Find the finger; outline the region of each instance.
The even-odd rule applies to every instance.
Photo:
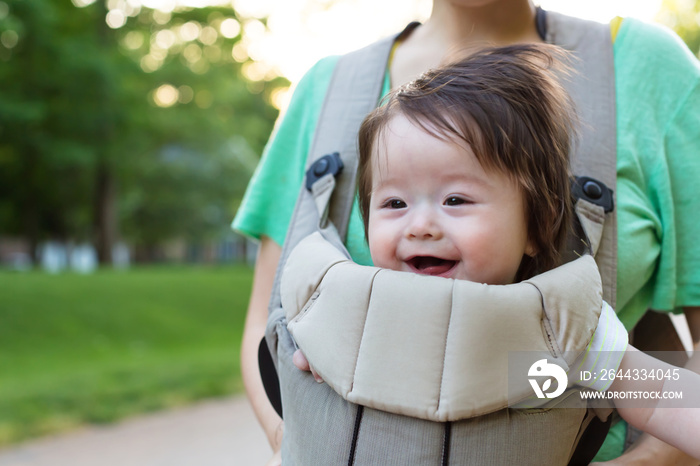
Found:
[[[301,351],[301,350],[297,349],[293,355],[293,363],[299,370],[306,371],[310,371],[311,369],[307,359]]]
[[[323,382],[323,380],[314,369],[313,367],[310,367],[311,372],[316,382],[321,383]]]
[[[299,349],[294,352],[293,357],[293,363],[299,370],[306,371],[311,371],[314,378],[318,383],[322,383],[323,379],[319,375],[310,365],[304,354]]]
[[[266,466],[281,466],[281,452],[277,451],[270,460],[267,464]]]

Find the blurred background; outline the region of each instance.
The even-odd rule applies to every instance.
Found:
[[[195,400],[241,393],[238,353],[256,249],[254,243],[233,233],[229,226],[279,112],[285,108],[294,84],[318,58],[355,49],[429,14],[430,1],[419,0],[0,0],[0,447],[89,424],[108,423],[127,416],[185,405]],[[619,14],[659,22],[675,30],[696,54],[700,49],[700,0],[612,0],[578,1],[542,0],[542,7],[604,22]]]

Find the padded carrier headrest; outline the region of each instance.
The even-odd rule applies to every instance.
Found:
[[[595,261],[587,255],[526,281],[510,285],[489,285],[356,265],[317,231],[300,242],[290,254],[282,276],[281,295],[289,330],[313,367],[336,392],[351,402],[404,415],[436,421],[458,420],[492,412],[533,395],[526,376],[522,376],[522,384],[508,385],[509,352],[539,352],[542,357],[558,359],[558,364],[566,368],[585,350],[597,325],[602,305],[601,281]]]

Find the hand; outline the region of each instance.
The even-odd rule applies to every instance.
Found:
[[[293,363],[299,370],[311,372],[316,382],[321,383],[323,382],[323,380],[310,365],[308,361],[305,356],[299,348],[293,353]]]
[[[266,464],[266,466],[281,466],[281,451],[277,451],[270,460]]]
[[[599,465],[606,466],[697,466],[700,462],[677,449],[663,442],[648,434],[644,433],[639,438],[624,454],[619,457],[609,461],[591,463],[591,466]]]

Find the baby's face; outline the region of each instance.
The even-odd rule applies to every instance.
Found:
[[[372,193],[369,208],[368,239],[373,262],[378,267],[492,284],[508,284],[513,282],[524,254],[532,255],[533,251],[527,237],[527,221],[523,197],[517,184],[505,174],[495,170],[484,170],[468,145],[445,141],[431,135],[399,114],[393,118],[376,144],[372,162]]]

